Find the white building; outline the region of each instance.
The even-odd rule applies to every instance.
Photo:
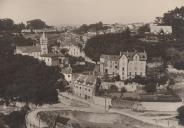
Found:
[[[45,33],[43,33],[40,39],[40,45],[32,46],[16,46],[16,53],[14,54],[19,54],[24,55],[31,56],[35,58],[41,60],[39,61],[43,61],[47,64],[45,65],[52,66],[59,66],[63,67],[66,64],[68,64],[68,59],[62,54],[48,53],[48,40],[46,36],[45,37]]]
[[[165,34],[172,34],[172,26],[159,26],[154,24],[150,24],[150,33],[157,35],[161,33],[162,32]]]
[[[75,95],[85,99],[88,100],[93,100],[93,97],[95,93],[95,89],[96,81],[97,77],[92,75],[80,75],[78,79],[74,82],[73,89]]]
[[[69,45],[61,46],[61,48],[68,49],[68,54],[72,56],[79,57],[85,57],[85,54],[83,50],[81,50],[83,49],[76,45],[71,44],[73,45]]]
[[[72,69],[69,65],[69,67],[64,68],[61,70],[61,74],[62,72],[64,76],[66,81],[68,81],[70,84],[72,81]]]
[[[125,51],[127,52],[120,52],[120,56],[116,55],[101,55],[100,60],[100,71],[101,75],[106,75],[104,74],[111,75],[119,75],[121,80],[125,80],[129,78],[133,78],[137,75],[142,76],[146,76],[146,67],[147,61],[146,63],[147,57],[147,55],[145,51],[143,52],[136,52],[138,51],[131,52]]]

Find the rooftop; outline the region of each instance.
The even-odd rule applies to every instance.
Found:
[[[28,53],[37,52],[41,52],[41,47],[39,46],[16,46],[16,49],[22,51],[24,53]]]
[[[72,68],[70,67],[65,67],[67,68],[63,68],[61,71],[62,73],[67,74],[72,74]]]
[[[138,54],[140,58],[140,60],[147,60],[147,55],[145,51],[143,52],[139,52],[135,50],[136,51],[131,52],[133,51],[129,52],[131,51],[124,51],[120,52],[121,56],[124,55],[130,60],[133,60],[134,55]]]
[[[100,58],[102,58],[113,61],[118,61],[120,57],[117,55],[106,55],[102,54]]]
[[[52,57],[50,58],[55,57],[64,57],[64,55],[60,53],[59,54],[51,53],[47,53],[49,54],[44,54],[40,56],[43,57]]]

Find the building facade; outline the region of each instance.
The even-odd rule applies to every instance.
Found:
[[[101,55],[100,60],[100,71],[102,75],[106,74],[111,75],[115,75],[119,74],[119,67],[118,69],[119,65],[119,56],[113,55]]]
[[[47,64],[45,65],[52,66],[58,66],[63,67],[63,66],[68,64],[68,60],[63,54],[59,53],[49,53],[48,50],[48,40],[46,36],[45,37],[45,33],[43,33],[40,39],[40,45],[32,46],[16,46],[16,50],[15,54],[18,54],[30,56],[35,58],[41,61],[43,61]]]
[[[131,78],[133,78],[138,75],[141,76],[146,76],[146,67],[147,55],[145,51],[144,52],[140,52],[134,51],[135,52],[130,52],[126,51],[128,52],[120,52],[120,56],[116,55],[102,55],[100,58],[100,71],[101,75],[106,75],[104,74],[111,75],[119,75],[121,80],[125,80]]]
[[[95,95],[95,89],[96,81],[97,77],[92,75],[80,75],[76,81],[74,82],[73,89],[73,93],[77,96],[83,98],[87,100],[93,100],[93,96]]]
[[[61,72],[64,76],[66,81],[70,83],[72,82],[72,69],[69,64],[69,67],[66,67],[61,70]]]

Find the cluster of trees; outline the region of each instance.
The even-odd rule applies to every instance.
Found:
[[[150,32],[150,29],[149,24],[146,24],[142,26],[138,29],[138,33],[140,36],[144,36],[145,34],[145,32]]]
[[[48,28],[52,28],[52,26],[48,26],[45,22],[39,19],[35,19],[33,20],[27,21],[27,25],[23,23],[21,23],[15,24],[13,20],[8,18],[4,19],[0,19],[0,32],[5,32],[3,31],[8,32],[6,31],[11,32],[19,32],[23,29],[39,29]]]
[[[5,100],[3,101],[10,102],[15,101],[26,102],[30,102],[35,104],[54,103],[58,101],[58,98],[57,89],[65,90],[68,86],[63,82],[65,77],[61,74],[59,69],[55,67],[49,67],[45,65],[45,63],[31,57],[18,55],[14,56],[10,55],[3,56],[5,55],[0,55],[1,60],[0,63],[0,76],[1,74],[0,83],[0,97]],[[59,81],[57,80],[62,79]]]
[[[141,51],[146,50],[146,51],[148,55],[148,59],[152,58],[153,57],[161,57],[165,58],[166,54],[166,49],[171,45],[168,43],[149,43],[143,42],[139,40],[134,37],[131,37],[128,31],[124,31],[126,32],[113,34],[100,35],[92,38],[88,40],[84,50],[85,50],[86,55],[95,61],[99,61],[100,57],[102,54],[115,55],[119,55],[120,53],[120,51],[128,51],[126,50],[132,51],[136,49],[136,50]]]
[[[98,22],[98,23],[87,25],[88,24],[84,24],[77,29],[73,31],[79,34],[83,34],[89,32],[87,31],[91,31],[96,32],[100,30],[104,30],[108,28],[107,26],[104,26],[102,22]]]
[[[0,31],[12,31],[17,32],[21,31],[21,30],[26,28],[25,24],[21,23],[17,24],[16,25],[12,19],[6,18],[8,19],[0,19]]]
[[[10,34],[5,34],[7,33],[3,34],[0,36],[0,54],[13,54],[15,47],[16,46],[30,46],[36,43],[36,41],[31,39],[31,38],[26,39],[25,37],[20,34],[16,35]]]
[[[175,9],[168,12],[164,14],[163,19],[163,23],[161,24],[165,25],[169,25],[173,27],[173,33],[175,37],[179,39],[184,40],[184,35],[183,37],[184,33],[184,7],[180,7],[182,8],[175,8]]]
[[[57,102],[57,90],[55,89],[66,90],[67,88],[67,84],[64,79],[64,76],[60,73],[60,69],[56,67],[48,67],[45,63],[31,57],[18,55],[13,55],[16,42],[16,38],[11,35],[8,34],[3,36],[0,39],[0,76],[1,74],[0,83],[0,98],[7,102],[15,101],[30,102],[34,103],[35,104],[52,103]]]
[[[47,28],[51,28],[54,26],[48,26],[45,22],[40,19],[36,19],[28,21],[27,20],[27,24],[26,28],[31,29],[40,29]]]
[[[170,48],[166,50],[167,57],[166,55],[168,62],[169,60],[170,64],[172,64],[175,68],[181,70],[179,69],[184,69],[184,52],[181,48],[181,50],[176,48]]]
[[[142,85],[145,85],[144,90],[149,93],[153,93],[156,92],[157,88],[157,86],[161,85],[166,84],[166,83],[168,80],[169,79],[167,75],[161,77],[160,78],[152,77],[146,77],[136,76],[135,78],[126,80],[125,83],[125,84],[134,82]]]

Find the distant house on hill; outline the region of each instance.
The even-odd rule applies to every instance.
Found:
[[[68,49],[68,54],[72,56],[79,57],[84,57],[85,55],[82,47],[83,43],[80,36],[79,36],[75,34],[69,33],[64,33],[66,34],[62,34],[57,40],[58,43],[59,41],[60,45],[60,49]]]
[[[159,42],[157,41],[161,40],[161,36],[163,38],[162,36],[166,36],[164,38],[164,40],[172,40],[172,36],[171,36],[173,29],[172,31],[172,26],[164,26],[152,24],[150,24],[150,32],[146,32],[145,34],[146,36],[146,40],[150,41]]]
[[[159,26],[161,25],[157,26],[159,25],[150,24],[150,33],[157,35],[161,33],[162,31],[163,33],[164,34],[172,34],[172,26]]]

